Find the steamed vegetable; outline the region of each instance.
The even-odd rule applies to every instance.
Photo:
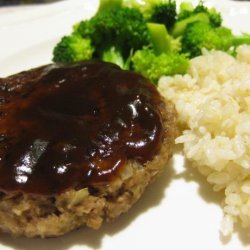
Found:
[[[156,55],[153,50],[145,48],[146,49],[136,51],[136,52],[132,58],[133,68],[136,72],[140,73],[151,80],[153,83],[157,83],[158,79],[163,75],[185,74],[187,71],[189,65],[189,61],[185,54],[180,54],[172,52],[166,53],[161,53],[160,55]]]
[[[80,22],[74,25],[73,30],[71,34],[62,38],[60,42],[55,46],[53,61],[68,63],[81,60],[92,59],[101,60],[117,64],[123,69],[134,70],[149,78],[153,83],[157,83],[158,79],[163,75],[184,74],[187,72],[190,58],[200,55],[203,47],[209,50],[214,49],[219,49],[232,54],[237,46],[244,43],[250,44],[250,36],[246,34],[237,37],[232,34],[231,30],[222,26],[222,19],[220,13],[213,8],[207,8],[202,0],[196,7],[188,2],[181,3],[178,12],[175,0],[100,0],[100,5],[96,15],[89,19]]]
[[[250,44],[250,35],[245,34],[241,36],[236,36],[232,34],[231,30],[225,27],[214,27],[209,24],[202,22],[194,22],[196,23],[189,24],[185,31],[183,35],[182,44],[183,52],[188,53],[193,57],[200,55],[203,47],[209,50],[214,49],[218,50],[222,50],[230,53],[230,48],[231,50],[235,47],[242,44]]]
[[[195,7],[190,3],[186,2],[182,2],[184,3],[180,4],[180,9],[179,13],[177,17],[178,21],[187,19],[188,18],[193,17],[200,13],[206,14],[207,15],[212,26],[216,27],[220,26],[222,22],[222,18],[220,13],[214,8],[209,8],[205,6],[203,2],[201,2]]]
[[[119,8],[117,9],[111,9],[99,13],[89,20],[83,21],[76,25],[73,34],[61,40],[54,50],[54,61],[58,62],[59,61],[67,62],[76,61],[83,59],[90,59],[91,56],[84,56],[84,51],[80,51],[84,46],[93,52],[93,58],[116,63],[123,68],[126,68],[126,62],[132,52],[150,44],[149,33],[146,23],[142,15],[138,10],[127,8]],[[77,42],[80,48],[75,48],[72,44],[72,40]],[[77,52],[82,55],[76,56]],[[70,42],[66,42],[65,40],[70,40]],[[74,47],[74,52],[72,51],[72,47]],[[68,54],[72,54],[72,56],[68,56]],[[86,54],[90,55],[90,53]]]
[[[190,3],[185,3],[185,2],[180,5],[180,11],[177,17],[177,21],[176,21],[172,30],[172,35],[175,37],[181,36],[184,32],[187,26],[191,23],[199,21],[202,22],[211,24],[214,27],[218,27],[221,25],[222,21],[221,15],[214,8],[208,9],[210,8],[205,7],[203,2],[201,2],[195,7]]]
[[[176,38],[178,39],[173,38],[168,32],[164,24],[154,23],[147,23],[148,27],[152,45],[154,48],[156,54],[172,52],[179,52],[181,49],[181,44],[180,39]]]
[[[56,62],[73,62],[83,60],[87,60],[92,58],[94,52],[94,48],[91,44],[91,40],[87,38],[83,39],[79,34],[74,34],[69,36],[64,36],[54,49],[53,57],[53,61]]]
[[[170,1],[165,1],[153,4],[152,4],[150,13],[149,17],[149,21],[152,22],[163,24],[165,25],[168,30],[172,28],[176,20],[177,13],[176,6],[176,2],[173,0],[168,0]]]

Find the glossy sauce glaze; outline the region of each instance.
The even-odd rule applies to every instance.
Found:
[[[164,105],[155,87],[141,76],[135,73],[121,70],[116,66],[111,64],[98,62],[82,62],[74,65],[50,65],[15,75],[5,79],[0,79],[0,170],[0,190],[4,192],[21,192],[35,194],[52,195],[61,193],[71,188],[91,187],[95,185],[106,184],[117,176],[128,160],[135,160],[142,164],[152,159],[159,149],[163,138],[163,127],[160,106]]]

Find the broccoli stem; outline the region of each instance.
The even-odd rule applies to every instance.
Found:
[[[123,56],[120,50],[113,46],[103,51],[101,58],[103,61],[112,63],[116,64],[122,68],[125,68],[125,63],[123,57]]]
[[[123,0],[100,0],[99,8],[98,9],[98,13],[100,13],[107,10],[118,8],[122,6],[122,4]]]
[[[194,10],[194,8],[191,2],[182,2],[180,5],[180,11],[190,11],[190,12]]]
[[[152,43],[156,54],[167,53],[169,50],[169,35],[164,24],[152,23],[147,23],[148,28],[150,33]]]
[[[238,46],[243,44],[247,44],[250,45],[250,35],[246,34],[244,34],[240,36],[235,36],[232,40],[232,44],[237,47]]]
[[[171,33],[173,37],[177,37],[182,35],[186,28],[188,24],[198,21],[204,22],[205,23],[209,23],[210,21],[210,20],[207,14],[203,13],[200,13],[193,16],[190,16],[190,17],[176,22],[173,28]]]
[[[152,23],[147,23],[147,24],[151,38],[151,41],[153,45],[154,50],[157,55],[159,55],[162,53],[167,53],[173,51],[178,51],[180,46],[179,45],[178,46],[179,42],[174,40],[173,37],[170,36],[164,24]]]

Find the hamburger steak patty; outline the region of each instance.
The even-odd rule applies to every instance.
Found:
[[[103,220],[110,220],[127,211],[131,206],[141,195],[146,187],[164,167],[171,154],[176,134],[176,114],[173,104],[165,100],[160,96],[155,87],[144,78],[136,73],[122,70],[113,64],[89,61],[68,65],[49,65],[23,72],[0,80],[0,192],[0,228],[5,232],[30,237],[39,236],[44,237],[57,236],[84,225],[97,229],[101,225]]]

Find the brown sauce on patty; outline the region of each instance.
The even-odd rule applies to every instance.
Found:
[[[128,160],[134,160],[142,164],[152,159],[158,151],[163,139],[163,126],[160,108],[164,104],[156,88],[141,76],[135,73],[122,70],[112,64],[97,62],[82,62],[71,65],[51,65],[45,66],[25,72],[0,80],[0,190],[4,192],[20,192],[32,194],[50,195],[59,194],[71,188],[76,189],[109,183],[116,177],[126,164]]]

